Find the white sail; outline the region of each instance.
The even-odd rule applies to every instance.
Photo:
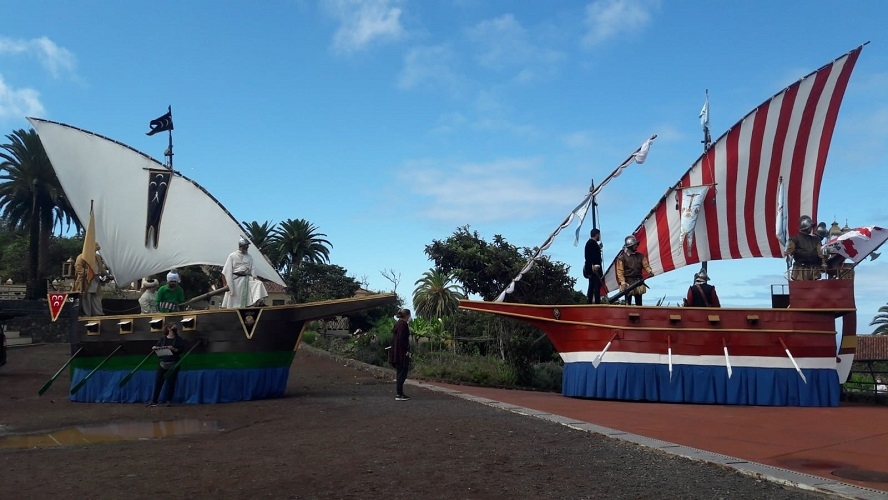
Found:
[[[173,172],[156,160],[123,144],[90,132],[67,125],[36,118],[27,118],[38,134],[66,195],[79,219],[86,222],[89,218],[91,203],[94,209],[96,241],[101,244],[101,253],[118,283],[128,283],[144,276],[164,272],[170,269],[197,264],[223,266],[229,254],[237,248],[238,238],[247,236],[237,221],[220,203],[195,182],[177,172]],[[149,225],[149,183],[153,174],[161,171],[168,172],[163,201],[153,223]],[[253,246],[249,252],[254,255],[256,275],[282,285],[284,281],[268,260]]]

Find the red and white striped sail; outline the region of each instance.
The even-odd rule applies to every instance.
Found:
[[[778,182],[782,176],[786,195],[785,202],[786,218],[791,226],[805,213],[815,219],[822,177],[837,116],[851,73],[863,46],[862,45],[789,86],[757,107],[719,138],[666,193],[633,234],[639,242],[639,251],[647,255],[654,274],[664,273],[687,265],[706,261],[760,257],[781,257],[781,244],[777,238]],[[681,234],[680,190],[688,186],[714,185],[715,189],[709,189],[697,219],[690,248],[683,249]],[[605,276],[605,285],[608,290],[616,290],[615,267],[612,263]]]

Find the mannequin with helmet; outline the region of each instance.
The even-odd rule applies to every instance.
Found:
[[[701,307],[720,307],[720,303],[714,286],[707,283],[710,279],[705,269],[702,269],[694,275],[694,283],[690,286],[686,297],[684,301],[684,306]]]
[[[624,241],[624,247],[616,259],[616,275],[621,291],[627,290],[629,286],[645,278],[653,275],[647,256],[638,251],[639,241],[632,235],[628,235]],[[636,305],[642,305],[642,296],[647,290],[647,286],[642,284],[627,293],[627,304],[631,304],[634,296]]]
[[[791,280],[820,280],[821,274],[826,267],[825,257],[822,252],[821,237],[812,233],[815,225],[812,218],[806,214],[800,218],[799,227],[799,232],[787,242],[786,253],[793,258],[793,265],[791,275]]]

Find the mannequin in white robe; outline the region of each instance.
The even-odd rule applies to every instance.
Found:
[[[253,306],[258,302],[264,301],[268,294],[264,284],[256,278],[253,262],[253,257],[248,253],[249,243],[246,239],[240,238],[238,249],[229,255],[223,268],[222,273],[229,290],[223,297],[222,308],[241,308]]]

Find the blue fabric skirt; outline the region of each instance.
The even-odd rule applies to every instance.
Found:
[[[174,403],[198,404],[215,403],[223,403],[281,397],[285,393],[290,366],[268,368],[180,370],[177,377],[176,389],[172,399]],[[131,370],[98,370],[75,395],[70,395],[70,400],[78,402],[148,403],[152,398],[155,380],[155,370],[138,370],[122,389],[119,384]],[[92,370],[73,368],[71,376],[71,384],[72,388]],[[161,400],[167,400],[166,393],[167,387],[161,393]]]
[[[771,368],[733,367],[730,380],[725,366],[674,365],[671,379],[667,364],[601,363],[597,369],[590,362],[565,363],[563,374],[563,395],[571,397],[640,401],[776,406],[838,406],[841,392],[836,369],[802,369],[808,383],[803,381],[795,369]]]

